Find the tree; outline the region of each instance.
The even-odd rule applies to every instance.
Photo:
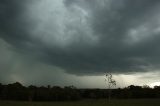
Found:
[[[108,74],[107,72],[105,75],[105,81],[107,85],[108,91],[108,100],[112,99],[111,98],[111,95],[112,87],[115,87],[116,86],[116,82],[113,78],[112,74],[110,73]]]

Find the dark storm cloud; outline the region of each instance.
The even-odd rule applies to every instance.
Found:
[[[21,44],[23,41],[27,40],[28,35],[27,35],[28,33],[26,29],[24,28],[26,27],[25,24],[26,24],[24,20],[24,19],[21,18],[26,1],[27,0],[11,0],[13,1],[9,0],[0,0],[0,29],[1,35],[0,33],[1,38],[2,38],[9,42],[10,43],[11,43],[17,46]]]
[[[44,63],[59,67],[63,69],[68,73],[87,75],[90,74],[100,74],[106,72],[106,71],[119,73],[128,72],[138,72],[147,71],[151,69],[159,69],[160,57],[159,55],[160,51],[159,47],[160,33],[160,21],[158,17],[160,17],[159,10],[160,0],[118,0],[101,0],[103,1],[95,0],[74,0],[54,1],[50,0],[42,1],[35,0],[35,2],[24,0],[0,0],[0,37],[8,43],[12,45],[19,50],[22,50],[29,55],[34,56]],[[62,2],[60,5],[58,2]],[[65,5],[61,5],[63,3]]]

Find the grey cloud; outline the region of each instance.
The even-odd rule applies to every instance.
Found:
[[[0,25],[1,23],[0,27],[1,37],[2,38],[9,42],[10,43],[16,44],[18,46],[17,42],[18,43],[21,44],[26,38],[27,40],[27,33],[28,33],[25,29],[26,26],[25,23],[24,19],[21,19],[20,16],[21,15],[23,11],[23,7],[25,3],[25,0],[21,1],[22,0],[12,0],[14,1],[6,0],[1,0],[0,3],[0,9],[1,7],[0,16],[1,16],[0,19]]]
[[[58,1],[47,0],[45,1],[38,0],[34,2],[23,0],[14,0],[10,2],[7,0],[0,0],[0,8],[4,8],[0,12],[1,17],[0,20],[0,37],[16,48],[23,53],[29,55],[30,59],[34,55],[36,59],[47,64],[59,67],[63,69],[68,73],[80,75],[97,74],[101,74],[107,71],[118,73],[129,72],[140,72],[147,71],[151,69],[159,69],[160,58],[159,54],[160,52],[158,47],[160,38],[159,37],[160,32],[158,29],[160,26],[158,20],[159,14],[158,12],[160,8],[158,8],[160,4],[160,0],[133,0],[106,0],[102,1],[94,0],[65,0],[61,3]],[[52,7],[52,2],[55,2]],[[42,3],[45,2],[46,4]]]

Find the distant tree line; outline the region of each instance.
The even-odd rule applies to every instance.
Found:
[[[77,89],[76,87],[72,86],[68,86],[61,88],[63,87],[55,86],[51,87],[50,85],[46,86],[47,87],[43,86],[39,87],[31,85],[31,86],[26,87],[21,84],[18,82],[15,83],[4,85],[0,83],[0,100],[10,100],[29,101],[71,101],[85,99],[103,99],[108,98],[108,89]],[[130,85],[129,87],[123,88],[112,89],[112,92],[111,97],[115,99],[119,99],[142,98],[160,98],[160,86],[156,86],[153,88],[148,87],[150,86],[138,86]]]

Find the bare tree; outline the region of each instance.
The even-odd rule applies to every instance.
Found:
[[[111,98],[111,94],[112,88],[116,86],[116,82],[113,78],[112,74],[110,73],[106,73],[105,76],[105,81],[107,85],[108,91],[108,98],[109,102]]]

